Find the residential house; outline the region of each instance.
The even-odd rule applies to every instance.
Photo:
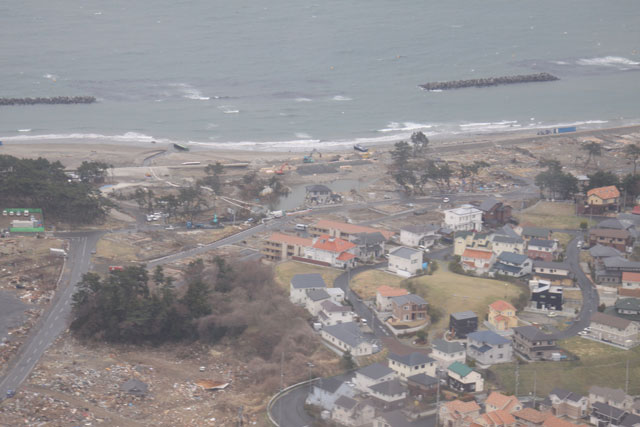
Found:
[[[532,408],[527,407],[520,410],[512,413],[518,425],[522,427],[540,427],[544,422],[550,414],[549,412],[542,412]]]
[[[518,322],[516,315],[516,310],[513,305],[503,300],[498,300],[489,305],[488,322],[492,327],[494,329],[500,331],[505,331],[517,326]]]
[[[371,261],[384,256],[386,239],[379,231],[374,233],[360,233],[356,234],[352,241],[357,247],[355,253],[358,259],[365,261]]]
[[[610,246],[606,246],[598,244],[594,246],[590,247],[589,252],[590,256],[594,259],[594,263],[597,265],[601,265],[602,261],[606,258],[615,257],[622,257],[623,253],[614,248]]]
[[[548,414],[541,427],[587,427],[587,424],[575,424],[563,419],[557,417],[551,414]]]
[[[461,339],[465,339],[469,333],[477,331],[478,326],[478,316],[472,311],[463,311],[465,312],[450,313],[449,332],[453,338]]]
[[[409,391],[409,395],[413,397],[424,398],[434,398],[437,392],[439,378],[422,373],[421,374],[413,375],[407,378],[407,386]]]
[[[261,253],[265,259],[272,261],[279,261],[293,258],[294,257],[304,257],[304,252],[305,248],[310,247],[313,243],[313,239],[280,233],[272,233],[264,242],[261,249]]]
[[[526,255],[510,252],[501,252],[496,261],[493,265],[489,273],[490,276],[501,275],[509,276],[519,278],[531,274],[533,263]]]
[[[464,250],[461,259],[462,268],[466,271],[472,271],[479,275],[488,273],[495,260],[495,255],[491,250],[471,249],[468,248]]]
[[[550,240],[552,237],[552,231],[549,229],[537,227],[522,227],[521,237],[527,242],[533,239],[544,240]]]
[[[342,396],[353,397],[356,392],[353,387],[349,385],[347,380],[341,375],[337,376],[325,378],[321,378],[313,382],[311,386],[311,390],[306,399],[306,404],[317,406],[323,409],[331,411],[334,407],[337,400]]]
[[[531,293],[531,308],[542,310],[549,310],[562,311],[563,307],[563,288],[559,286],[552,286],[549,281],[537,280],[530,280],[529,285]]]
[[[313,205],[320,205],[329,203],[333,201],[333,194],[332,190],[328,187],[324,185],[317,184],[315,185],[310,185],[305,187],[306,192],[305,203]]]
[[[439,417],[440,421],[444,427],[468,427],[474,420],[480,416],[481,407],[473,400],[466,402],[459,400],[455,400],[446,402],[440,406],[439,413]]]
[[[597,244],[612,247],[623,253],[625,253],[633,244],[629,231],[625,230],[611,229],[593,228],[589,230],[589,245],[593,246]]]
[[[355,238],[357,234],[364,233],[371,233],[380,232],[388,241],[395,233],[387,230],[364,226],[357,225],[322,219],[309,226],[308,231],[313,237],[319,237],[325,235],[327,235],[349,241],[351,241]]]
[[[537,280],[542,280],[549,281],[551,285],[562,286],[573,286],[573,276],[570,265],[566,262],[553,262],[537,260],[533,262],[532,276]]]
[[[558,251],[558,242],[555,240],[551,240],[531,239],[528,243],[526,253],[528,257],[535,261],[537,260],[546,261],[553,261],[557,255]]]
[[[368,392],[371,396],[386,404],[392,404],[403,400],[406,398],[408,389],[399,379],[395,378],[388,381],[383,381],[369,387]]]
[[[348,427],[358,427],[368,425],[371,423],[375,416],[375,406],[371,404],[368,399],[361,400],[357,400],[347,396],[340,396],[335,402],[333,409],[331,411],[331,420],[340,425]]]
[[[306,291],[311,290],[315,290],[326,289],[326,284],[321,274],[299,274],[292,277],[290,284],[290,301],[295,304],[305,304],[307,297]]]
[[[390,411],[382,412],[375,418],[373,423],[373,427],[415,427],[424,426],[424,420],[410,420],[404,412],[398,409],[394,409],[396,410]]]
[[[444,211],[444,226],[455,231],[482,231],[482,211],[470,205],[463,205],[460,207]]]
[[[434,339],[432,342],[432,350],[431,357],[437,362],[439,369],[445,369],[453,363],[456,362],[460,362],[464,363],[466,359],[465,350],[464,346],[461,343],[452,341],[447,341],[440,339]]]
[[[627,394],[622,389],[615,389],[607,387],[595,386],[591,386],[589,390],[589,403],[592,405],[598,402],[606,404],[625,411],[631,411],[634,405],[634,401],[633,397]]]
[[[631,298],[640,299],[640,288],[636,289],[632,289],[618,288],[618,297],[621,298]]]
[[[423,251],[405,247],[399,247],[389,253],[388,261],[388,269],[392,272],[403,277],[409,277],[414,275],[423,268]]]
[[[625,272],[640,272],[640,262],[630,261],[621,257],[609,257],[603,259],[600,266],[596,266],[596,272],[595,274],[597,283],[603,283],[613,285],[617,285],[621,283],[622,279],[622,274]]]
[[[513,237],[498,235],[494,235],[492,242],[492,251],[498,256],[504,252],[509,252],[513,253],[522,254],[525,252],[525,243],[523,239],[519,237]]]
[[[495,411],[488,411],[484,414],[475,419],[475,424],[485,427],[516,427],[516,420],[513,415],[506,411],[502,410],[497,410]]]
[[[432,224],[430,225],[411,225],[403,227],[400,232],[400,244],[410,247],[416,247],[423,246],[426,248],[430,248],[438,238],[437,232],[440,228],[437,226]]]
[[[512,210],[511,206],[502,203],[494,198],[486,198],[479,206],[479,208],[482,212],[482,220],[485,225],[492,227],[505,224],[511,219],[512,214]]]
[[[607,343],[612,343],[625,348],[631,348],[635,346],[639,343],[639,329],[637,323],[627,319],[598,312],[592,315],[590,327],[589,336]]]
[[[627,289],[640,289],[640,273],[636,272],[622,272],[622,288]]]
[[[447,383],[449,387],[460,392],[470,393],[481,392],[484,388],[484,381],[480,373],[476,372],[465,364],[460,362],[454,362],[447,368]]]
[[[487,250],[492,248],[492,233],[483,233],[472,231],[459,231],[454,234],[454,255],[462,256],[464,250],[468,248],[473,249],[483,249]]]
[[[382,285],[377,288],[376,295],[376,307],[378,311],[391,311],[393,307],[391,299],[392,297],[408,295],[409,293],[406,289],[387,286],[388,285]]]
[[[352,356],[359,356],[373,354],[376,349],[371,341],[365,338],[361,332],[359,326],[354,322],[346,322],[324,327],[321,331],[321,337],[326,341],[336,347],[340,350],[346,352],[350,352]]]
[[[345,292],[340,288],[338,287],[334,287],[330,288],[325,288],[326,292],[330,295],[331,301],[332,301],[338,304],[342,304],[344,301]]]
[[[387,366],[381,363],[373,363],[357,370],[353,381],[355,388],[363,392],[368,392],[371,387],[382,382],[389,381],[397,377],[396,372]]]
[[[548,396],[542,403],[540,407],[541,411],[548,411],[558,417],[567,417],[576,420],[582,419],[588,415],[588,408],[589,400],[585,397],[564,389],[558,388],[554,388]]]
[[[427,302],[420,296],[413,294],[408,294],[400,296],[391,297],[392,307],[392,315],[395,320],[399,322],[427,321]]]
[[[305,248],[304,253],[305,258],[313,260],[316,264],[336,267],[339,268],[347,268],[355,266],[355,248],[357,247],[354,243],[338,238],[332,237],[328,235],[324,235],[315,238],[311,247]]]
[[[622,426],[622,420],[627,413],[623,410],[609,405],[605,403],[596,402],[591,405],[590,423],[598,427],[615,427]]]
[[[350,322],[354,322],[354,315],[349,306],[345,306],[341,304],[338,304],[332,301],[322,301],[320,305],[321,309],[318,314],[318,318],[323,326],[329,326],[341,323]]]
[[[546,334],[534,326],[528,325],[514,328],[513,342],[513,346],[515,353],[524,359],[532,361],[552,360],[552,353],[557,353],[558,349],[556,345],[557,339],[553,334]]]
[[[330,296],[325,289],[308,289],[305,293],[306,295],[305,302],[305,307],[310,314],[314,317],[318,316],[318,315],[322,309],[321,304],[326,301],[326,302],[330,302]]]
[[[601,213],[606,211],[617,210],[619,204],[620,192],[614,185],[610,186],[594,188],[587,192],[587,201],[591,213]]]
[[[608,228],[613,229],[630,230],[636,227],[635,226],[634,222],[629,220],[616,218],[608,218],[600,222],[599,222],[595,228]]]
[[[497,391],[492,391],[489,395],[485,401],[486,412],[489,412],[499,410],[503,410],[509,413],[522,410],[524,406],[518,399],[516,396],[508,396],[501,393]]]
[[[615,302],[614,306],[614,310],[617,316],[634,321],[640,321],[640,300],[633,298],[620,298]]]
[[[478,331],[469,334],[467,338],[467,348],[466,346],[467,357],[474,360],[481,366],[488,366],[496,364],[510,362],[512,358],[512,349],[511,340],[505,338],[491,331]]]
[[[389,363],[389,367],[395,371],[401,378],[406,379],[411,376],[417,375],[423,373],[432,377],[436,376],[436,361],[430,357],[420,352],[413,352],[406,355],[400,355],[390,352],[388,356]]]

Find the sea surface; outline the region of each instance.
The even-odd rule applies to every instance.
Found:
[[[359,143],[391,143],[420,130],[432,137],[576,125],[581,129],[640,123],[640,0],[547,0],[525,1],[501,0],[366,0],[232,0],[81,0],[7,0],[0,2],[0,97],[17,97],[94,95],[100,102],[90,105],[50,105],[0,107],[0,140],[14,144],[22,141],[67,139],[105,141],[110,139],[135,144],[148,144],[152,141],[189,143],[191,147],[238,148],[252,150],[307,150],[311,145],[322,149]],[[560,81],[436,92],[423,91],[417,86],[425,82],[544,72],[559,76]]]

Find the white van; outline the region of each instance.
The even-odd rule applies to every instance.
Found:
[[[296,230],[305,231],[307,230],[308,226],[305,224],[296,224],[295,227]]]

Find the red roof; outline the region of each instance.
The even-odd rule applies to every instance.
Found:
[[[279,243],[285,243],[290,245],[309,246],[313,245],[313,240],[309,238],[305,238],[297,236],[280,233],[274,233],[266,240]]]
[[[618,288],[618,296],[623,297],[640,298],[640,289],[632,289]]]
[[[322,235],[316,239],[315,243],[313,243],[313,248],[334,252],[340,253],[356,247],[356,245],[352,243],[342,239],[331,237],[328,235]]]
[[[356,257],[356,256],[352,254],[347,252],[342,252],[337,258],[337,260],[343,261],[347,261]]]
[[[503,300],[498,300],[489,305],[489,307],[499,312],[501,312],[507,310],[511,310],[515,312],[516,311],[515,307],[511,304]]]
[[[499,409],[510,411],[515,406],[519,403],[518,399],[514,396],[508,396],[494,390],[486,399],[485,404],[493,406]]]
[[[511,414],[506,411],[502,410],[497,410],[495,411],[487,412],[481,416],[485,421],[486,425],[493,426],[502,426],[511,425],[515,424],[515,418]]]
[[[623,272],[622,275],[622,281],[625,282],[640,282],[640,273],[636,272]]]
[[[345,233],[351,234],[364,233],[370,233],[379,232],[387,239],[391,238],[395,233],[387,230],[379,229],[371,227],[361,226],[353,224],[343,223],[335,221],[325,220],[320,220],[314,224],[315,227],[323,229],[335,229]]]
[[[458,400],[453,400],[444,404],[447,408],[449,412],[454,418],[458,418],[462,415],[468,413],[481,410],[480,406],[474,401],[465,402]]]
[[[631,213],[636,215],[640,215],[640,205],[635,205]]]
[[[545,421],[550,414],[551,413],[545,412],[541,412],[532,408],[525,408],[521,410],[514,412],[513,415],[523,420],[531,422],[535,424],[539,424]]]
[[[567,427],[586,426],[583,424],[579,424],[577,425],[565,420],[563,420],[555,416],[550,414],[545,420],[542,426],[547,427]]]
[[[409,294],[409,292],[405,289],[399,288],[395,288],[390,286],[384,285],[377,287],[377,293],[384,297],[388,297],[401,296]]]
[[[609,199],[616,198],[620,198],[620,192],[616,187],[612,185],[612,186],[601,187],[592,189],[587,192],[587,196],[594,195],[604,200]]]
[[[481,250],[475,249],[465,249],[462,255],[463,259],[464,257],[478,259],[483,259],[487,260],[492,258],[493,253],[490,251]]]

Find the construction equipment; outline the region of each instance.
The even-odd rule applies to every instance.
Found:
[[[288,165],[288,163],[284,162],[279,168],[274,171],[276,175],[284,175],[284,170]]]
[[[309,155],[305,155],[303,159],[303,162],[306,163],[314,163],[315,161],[313,157],[314,154],[317,153],[321,159],[322,155],[318,150],[314,148],[310,153]]]

